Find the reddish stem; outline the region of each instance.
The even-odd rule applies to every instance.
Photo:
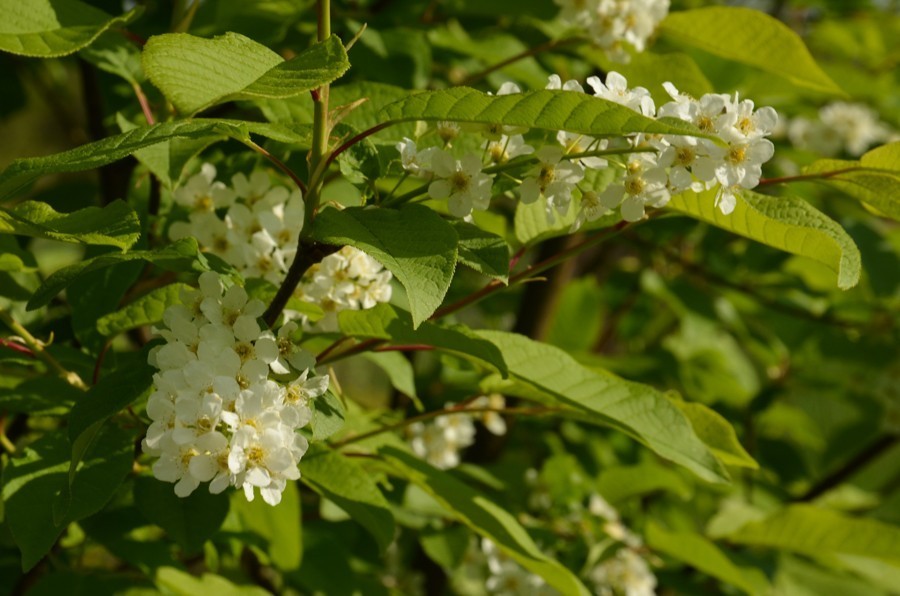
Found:
[[[394,345],[374,348],[372,351],[377,352],[383,352],[398,351],[402,352],[425,351],[435,350],[434,346],[422,344],[410,344],[406,345]]]
[[[149,102],[140,85],[136,82],[132,85],[135,95],[136,95],[147,123],[150,125],[156,124]]]
[[[361,132],[349,139],[338,147],[327,157],[325,165],[326,169],[339,155],[357,143],[366,138],[386,128],[395,122],[388,121],[377,125],[371,128]]]
[[[17,343],[13,341],[8,340],[4,338],[0,338],[0,346],[5,347],[12,350],[28,356],[32,358],[36,358],[35,354],[32,350],[27,347]]]

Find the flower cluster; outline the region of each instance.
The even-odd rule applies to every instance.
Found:
[[[873,145],[890,140],[893,133],[886,124],[880,121],[876,112],[866,105],[843,102],[835,102],[822,107],[819,111],[817,119],[813,120],[803,117],[792,118],[787,128],[788,137],[792,144],[799,148],[812,150],[822,155],[831,157],[844,153],[854,156],[860,156]]]
[[[554,0],[561,8],[559,18],[566,25],[584,31],[595,45],[603,49],[611,60],[626,63],[631,59],[627,49],[630,45],[637,53],[645,50],[648,39],[652,36],[660,22],[668,15],[670,0]]]
[[[272,184],[271,178],[265,171],[256,170],[248,177],[241,172],[233,176],[231,188],[216,179],[216,167],[206,162],[201,170],[173,193],[174,202],[188,211],[188,221],[174,221],[169,230],[169,237],[173,240],[189,237],[196,237],[202,249],[217,255],[236,268],[244,277],[263,278],[274,283],[280,283],[295,255],[304,217],[303,201],[299,190],[290,191],[287,187]]]
[[[458,407],[459,412],[440,416],[429,422],[415,422],[408,427],[411,447],[416,454],[430,464],[441,469],[448,469],[458,466],[460,462],[460,452],[474,443],[476,429],[474,424],[475,418],[479,419],[490,432],[498,436],[506,433],[506,422],[499,413],[505,405],[505,399],[499,393],[486,396],[480,396],[463,407]],[[444,405],[447,410],[455,409],[452,401]],[[466,409],[486,409],[490,410],[479,412],[466,412]]]
[[[149,362],[159,370],[154,376],[154,390],[145,409],[152,422],[142,443],[145,452],[158,458],[151,467],[156,478],[174,483],[177,496],[188,497],[202,482],[209,482],[209,491],[217,494],[229,486],[242,487],[248,500],[252,500],[257,487],[264,500],[271,505],[279,503],[287,481],[299,478],[298,462],[307,450],[307,440],[296,431],[312,419],[311,403],[328,389],[329,376],[309,376],[315,363],[313,356],[295,347],[289,336],[296,324],[285,325],[277,336],[260,328],[257,319],[265,309],[261,301],[249,298],[242,287],[234,285],[225,290],[217,274],[208,271],[200,276],[200,289],[183,294],[181,304],[168,307],[164,314],[164,327],[158,330],[165,343],[151,351]],[[299,374],[286,385],[269,378],[270,370],[283,375],[292,371]]]
[[[647,88],[628,88],[625,77],[613,71],[604,80],[593,76],[586,81],[595,96],[614,102],[650,118],[673,118],[690,122],[707,137],[639,134],[610,141],[559,130],[555,139],[536,150],[526,142],[523,130],[500,126],[485,126],[478,129],[485,138],[481,155],[469,152],[457,158],[450,150],[447,140],[444,147],[417,148],[416,141],[407,138],[397,145],[403,168],[411,174],[432,179],[427,192],[433,199],[447,199],[449,212],[458,217],[468,217],[472,211],[488,209],[497,172],[519,166],[523,168],[516,192],[524,205],[541,201],[551,223],[557,215],[566,216],[574,197],[581,196],[580,207],[571,230],[620,208],[623,219],[634,222],[644,217],[647,207],[663,207],[674,194],[718,188],[714,201],[724,214],[732,213],[739,190],[755,188],[759,181],[763,164],[773,156],[775,146],[767,139],[779,121],[775,110],[769,107],[756,108],[751,100],[720,94],[707,94],[698,99],[679,92],[670,82],[664,85],[672,100],[657,108]],[[587,171],[613,167],[617,177],[604,189],[585,188]],[[563,81],[553,74],[546,88],[581,93],[587,93],[578,81]],[[520,93],[517,86],[506,83],[498,94]]]
[[[315,264],[309,269],[295,292],[295,296],[302,300],[319,305],[326,315],[313,325],[308,325],[311,329],[324,332],[338,332],[337,312],[348,310],[357,310],[373,308],[378,303],[387,302],[391,299],[392,291],[391,282],[392,274],[378,261],[354,247],[346,246],[337,252],[327,256],[319,263]]]

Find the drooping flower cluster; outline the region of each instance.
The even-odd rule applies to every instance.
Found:
[[[354,247],[346,246],[337,252],[327,256],[319,263],[315,264],[309,269],[295,292],[295,296],[305,301],[319,305],[326,312],[324,317],[309,327],[315,331],[330,332],[338,331],[337,313],[346,310],[357,310],[373,308],[378,303],[387,302],[391,299],[392,291],[391,282],[392,274],[378,261]]]
[[[286,186],[273,185],[269,174],[262,170],[253,171],[249,177],[242,173],[233,176],[231,188],[216,179],[216,167],[206,162],[201,170],[173,193],[174,202],[188,211],[188,220],[174,222],[169,229],[169,237],[173,240],[189,237],[196,237],[202,249],[217,255],[233,266],[245,277],[263,278],[274,283],[280,283],[295,255],[304,217],[303,201],[299,190],[290,191]]]
[[[559,18],[566,25],[583,31],[595,45],[604,50],[610,60],[626,63],[631,59],[627,49],[630,45],[636,52],[644,52],[648,39],[652,36],[660,22],[667,16],[670,4],[669,0],[554,0],[561,8]]]
[[[470,554],[468,558],[468,564],[474,567],[473,573],[483,572],[486,576],[484,585],[488,593],[495,596],[515,596],[526,594],[537,596],[548,596],[559,594],[542,577],[527,570],[498,548],[494,542],[486,538],[482,538],[475,549],[470,547]]]
[[[474,443],[476,430],[474,423],[478,418],[490,432],[498,436],[506,433],[506,422],[498,411],[503,409],[505,401],[502,395],[492,394],[487,396],[480,396],[454,413],[436,417],[433,421],[412,423],[408,428],[411,447],[416,454],[430,464],[441,469],[448,469],[458,466],[460,462],[460,452]],[[490,408],[490,411],[474,412],[466,412],[467,408],[473,409]],[[444,409],[453,409],[455,404],[448,402]]]
[[[242,488],[248,500],[252,500],[257,487],[266,503],[277,505],[287,482],[299,478],[298,462],[307,450],[308,442],[297,430],[311,421],[313,400],[327,391],[329,376],[310,376],[315,358],[293,345],[288,335],[297,325],[283,327],[277,336],[260,328],[257,319],[265,309],[261,301],[249,298],[242,287],[234,285],[225,290],[217,274],[208,271],[200,276],[200,289],[185,293],[180,304],[166,308],[163,327],[158,330],[166,343],[150,352],[150,363],[160,370],[154,376],[154,391],[148,400],[147,413],[152,422],[142,443],[145,452],[158,457],[151,468],[157,479],[174,483],[177,496],[186,497],[206,481],[212,494],[231,486]],[[300,375],[286,385],[269,378],[270,370],[284,375],[292,370]]]
[[[857,157],[861,155],[874,145],[891,139],[892,133],[888,125],[880,121],[876,112],[866,105],[844,102],[834,102],[820,108],[817,119],[810,119],[803,117],[792,118],[787,128],[788,137],[792,144],[799,148],[808,149],[825,156],[831,157],[844,153]]]
[[[776,127],[778,116],[771,107],[756,108],[752,101],[722,94],[706,94],[698,100],[680,92],[669,82],[664,85],[672,100],[657,108],[647,88],[629,88],[623,76],[613,71],[604,80],[593,76],[586,81],[595,96],[620,104],[648,118],[672,118],[688,121],[709,137],[640,134],[609,140],[559,130],[554,140],[536,149],[525,141],[524,130],[485,124],[478,129],[485,139],[480,156],[472,152],[457,157],[448,146],[419,148],[414,140],[407,138],[397,145],[403,168],[410,174],[432,179],[427,189],[432,199],[447,199],[450,214],[467,218],[473,210],[485,210],[489,206],[497,176],[512,167],[521,167],[520,178],[506,177],[518,184],[515,191],[524,205],[541,201],[549,221],[567,215],[574,198],[580,196],[580,207],[571,230],[620,208],[623,219],[634,222],[644,217],[646,209],[665,206],[672,195],[691,190],[696,192],[717,188],[714,202],[725,215],[734,211],[739,190],[753,188],[759,183],[763,164],[773,156],[774,146],[767,138]],[[591,170],[614,168],[616,177],[606,188],[586,188],[586,174]],[[563,81],[553,74],[546,88],[586,94],[578,81]],[[514,84],[506,83],[497,93],[504,95],[521,92]]]

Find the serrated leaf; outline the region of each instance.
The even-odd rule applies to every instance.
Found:
[[[638,132],[679,135],[705,136],[689,123],[673,120],[656,120],[642,115],[620,104],[587,94],[558,90],[541,90],[500,96],[490,95],[470,88],[456,87],[450,89],[417,93],[384,107],[380,115],[384,121],[401,122],[419,120],[435,120],[497,124],[555,131],[561,130],[593,136],[617,136]]]
[[[338,314],[339,325],[343,333],[353,337],[383,339],[398,344],[421,344],[428,345],[470,360],[474,359],[498,371],[505,376],[508,371],[502,352],[491,342],[481,338],[473,331],[462,325],[445,326],[427,322],[414,329],[409,314],[383,302],[370,309],[354,311],[343,311]]]
[[[72,500],[66,516],[59,524],[54,523],[53,514],[55,494],[66,485],[70,453],[69,443],[62,432],[49,433],[24,449],[21,457],[11,458],[3,470],[2,489],[2,500],[5,504],[6,520],[13,537],[22,554],[22,569],[27,570],[37,564],[51,548],[69,523],[94,514],[104,506],[131,470],[134,456],[133,434],[114,427],[108,427],[103,430],[78,471],[72,487]]]
[[[156,324],[163,320],[163,315],[166,308],[172,305],[180,303],[181,292],[191,289],[187,284],[175,283],[151,291],[118,310],[103,316],[97,320],[96,328],[99,333],[105,337],[112,337],[126,331],[143,326]]]
[[[225,140],[227,136],[223,134],[217,135],[212,134],[199,138],[173,138],[134,152],[134,157],[149,169],[165,187],[171,190],[179,183],[184,176],[188,165],[191,160],[212,144]],[[120,113],[116,113],[116,120],[120,130],[125,132],[139,127],[127,119]]]
[[[505,240],[499,236],[483,230],[475,225],[456,219],[452,224],[457,233],[459,239],[458,256],[459,262],[483,274],[507,282],[509,273],[509,247]]]
[[[740,7],[709,7],[691,10],[671,12],[662,22],[659,27],[662,34],[680,44],[692,46],[721,57],[752,66],[788,79],[798,85],[832,94],[845,95],[842,89],[822,71],[799,36],[787,26],[778,20],[759,10]]]
[[[810,258],[823,264],[838,275],[837,284],[840,289],[849,289],[858,283],[861,272],[861,259],[859,251],[852,239],[841,226],[801,199],[792,197],[774,197],[747,191],[737,193],[735,210],[726,216],[714,205],[716,189],[700,193],[688,192],[673,196],[668,207],[734,233],[790,253]]]
[[[311,137],[311,127],[304,125],[286,125],[222,119],[195,119],[162,123],[141,127],[69,150],[49,156],[14,160],[0,175],[0,200],[14,196],[44,174],[87,170],[99,167],[126,157],[141,149],[175,138],[196,139],[225,136],[240,138],[252,133],[281,142],[295,144],[308,144]]]
[[[132,85],[138,85],[144,78],[140,58],[140,50],[135,42],[116,32],[107,32],[100,36],[89,46],[80,51],[79,56],[105,72],[119,76]]]
[[[151,522],[159,526],[168,533],[169,537],[182,547],[186,554],[195,554],[201,550],[205,541],[213,535],[221,526],[230,509],[227,494],[212,495],[204,486],[199,488],[186,498],[178,497],[174,492],[172,484],[160,481],[152,477],[143,476],[135,479],[134,488],[134,502],[139,511]]]
[[[87,273],[105,268],[119,263],[139,260],[147,262],[168,270],[201,272],[213,269],[228,275],[236,275],[231,267],[218,260],[208,259],[199,249],[195,238],[184,238],[164,248],[152,251],[134,251],[126,253],[108,253],[65,267],[55,272],[45,280],[31,298],[27,306],[30,311],[45,305],[60,292]]]
[[[143,7],[137,7],[118,17],[114,17],[80,0],[30,0],[26,2],[19,0],[0,0],[0,14],[4,15],[0,29],[0,50],[26,56],[47,58],[65,56],[87,46],[109,28],[130,22],[143,11]]]
[[[724,468],[695,433],[687,419],[662,393],[650,386],[621,379],[610,374],[600,374],[586,368],[561,349],[535,341],[518,334],[496,331],[478,331],[477,335],[491,342],[500,349],[509,368],[510,377],[556,402],[570,406],[587,415],[590,420],[619,429],[655,451],[659,455],[691,470],[701,478],[711,482],[728,482],[728,475]],[[505,390],[514,395],[530,396],[511,385]]]
[[[873,207],[882,214],[896,220],[900,220],[900,142],[872,150],[857,161],[826,159],[817,160],[803,169],[803,174],[827,174],[831,172],[840,173],[823,177],[820,182]]]
[[[768,593],[769,586],[763,573],[754,569],[743,569],[736,564],[712,542],[697,533],[685,531],[669,532],[651,520],[646,529],[646,540],[650,548],[668,555],[728,584],[734,585],[750,595]]]
[[[762,546],[806,554],[813,556],[838,555],[851,555],[874,558],[895,565],[900,565],[900,527],[872,519],[850,516],[831,510],[810,505],[798,505],[789,506],[759,521],[751,521],[728,535],[730,541],[740,544]]]
[[[0,232],[61,241],[85,244],[113,246],[127,250],[139,239],[141,231],[139,219],[134,210],[124,201],[117,200],[102,208],[89,207],[70,213],[59,213],[45,203],[34,201],[25,201],[8,210],[0,210]]]
[[[265,46],[237,33],[230,33],[210,39],[198,37],[184,33],[171,33],[151,37],[144,47],[142,61],[144,69],[152,83],[184,114],[192,114],[219,103],[240,99],[282,99],[296,96],[337,79],[347,71],[349,64],[343,45],[336,35],[314,45],[286,61]]]
[[[694,431],[697,435],[723,464],[754,469],[759,469],[758,463],[750,456],[739,442],[734,428],[729,421],[710,408],[702,404],[676,400],[675,404],[688,419]]]
[[[525,568],[541,577],[563,594],[586,594],[590,593],[574,574],[558,562],[547,556],[537,547],[529,534],[510,513],[487,497],[446,472],[434,468],[413,456],[393,447],[380,448],[379,453],[390,466],[395,474],[411,481],[436,499],[448,512],[475,532],[491,540],[504,552]]]
[[[288,482],[282,494],[282,501],[274,508],[261,499],[247,501],[242,491],[233,492],[230,509],[239,519],[244,531],[260,535],[268,544],[267,553],[272,562],[279,570],[287,572],[300,568],[303,554],[301,504],[296,482]]]
[[[313,225],[314,238],[322,243],[339,246],[350,245],[374,257],[392,273],[407,291],[414,327],[418,326],[432,315],[441,304],[453,278],[457,257],[457,235],[452,226],[431,209],[418,205],[408,205],[398,210],[385,209],[348,208],[343,210],[326,209],[320,212]]]
[[[301,461],[301,481],[321,495],[334,502],[372,534],[382,552],[393,542],[395,522],[389,504],[369,473],[353,460],[321,444],[312,443],[307,453]]]

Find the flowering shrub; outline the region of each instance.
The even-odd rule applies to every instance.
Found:
[[[0,554],[1,593],[94,592],[412,594],[894,593],[898,571],[897,485],[900,145],[897,141],[897,22],[891,11],[824,2],[772,2],[769,10],[665,0],[549,0],[422,2],[109,2],[0,0],[5,90],[0,115],[9,132],[0,175]]]

